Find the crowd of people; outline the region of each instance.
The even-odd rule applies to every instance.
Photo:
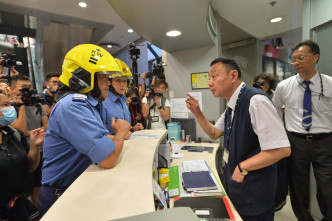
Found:
[[[0,175],[3,179],[0,185],[0,220],[36,220],[42,217],[68,187],[93,163],[107,169],[114,168],[121,153],[125,140],[129,138],[134,131],[145,129],[166,129],[170,116],[170,102],[165,96],[168,90],[167,82],[154,76],[149,88],[145,86],[146,72],[141,75],[143,82],[140,86],[132,84],[133,74],[125,63],[115,58],[104,49],[93,44],[83,44],[75,47],[66,54],[62,67],[62,73],[48,73],[45,78],[45,89],[39,96],[35,96],[30,78],[12,68],[9,77],[0,76]],[[332,139],[332,78],[318,72],[316,67],[320,54],[318,45],[312,41],[302,41],[294,47],[291,60],[297,74],[279,83],[275,89],[276,81],[272,74],[263,73],[256,76],[250,86],[241,81],[241,69],[235,60],[223,57],[217,58],[211,62],[209,73],[209,86],[213,96],[227,99],[227,108],[214,126],[208,121],[195,98],[187,94],[186,105],[207,135],[214,140],[224,135],[222,157],[224,164],[224,188],[243,220],[273,220],[275,211],[282,208],[285,203],[289,183],[292,208],[298,220],[313,220],[309,210],[309,170],[312,163],[317,184],[317,198],[324,220],[332,220],[332,150],[329,146]]]

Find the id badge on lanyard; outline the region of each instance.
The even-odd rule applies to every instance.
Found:
[[[151,119],[152,122],[159,122],[159,116],[152,116]]]

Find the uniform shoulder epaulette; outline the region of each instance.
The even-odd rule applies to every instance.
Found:
[[[86,102],[87,100],[87,95],[78,93],[75,93],[72,98],[72,101],[77,101]]]

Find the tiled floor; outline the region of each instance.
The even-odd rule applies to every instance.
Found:
[[[295,221],[297,220],[293,212],[290,201],[290,197],[288,195],[287,197],[287,201],[284,207],[279,211],[275,213],[275,217],[274,221]]]

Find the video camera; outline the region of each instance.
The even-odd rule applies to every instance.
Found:
[[[131,70],[133,77],[133,83],[137,88],[138,86],[138,77],[141,75],[137,73],[137,60],[139,57],[140,53],[140,49],[136,48],[136,46],[144,46],[141,44],[137,44],[133,42],[134,43],[129,44],[128,46],[128,50],[130,57],[130,58],[132,61],[132,70]]]
[[[157,95],[157,97],[161,97],[162,98],[163,97],[163,93],[156,93],[152,90],[149,94],[150,95],[146,98],[152,98],[152,99],[156,97]]]
[[[0,56],[4,58],[4,60],[2,60],[0,64],[1,66],[11,68],[15,66],[16,65],[22,65],[22,63],[21,61],[17,61],[13,59],[15,57],[14,50],[14,46],[11,44],[7,42],[0,41],[0,52],[3,54]]]
[[[17,65],[22,65],[22,62],[14,60],[13,57],[16,55],[14,54],[3,54],[0,56],[4,58],[5,59],[0,62],[0,64],[1,66],[11,68]]]
[[[253,87],[256,88],[261,89],[262,86],[264,86],[264,82],[260,81],[257,81],[253,83]]]
[[[136,48],[136,44],[134,43],[132,43],[128,45],[128,50],[129,54],[131,57],[134,56],[139,56],[140,54],[140,49]]]
[[[24,105],[29,106],[36,106],[36,104],[43,103],[44,101],[44,95],[41,93],[36,93],[36,90],[32,89],[31,89],[28,87],[24,87],[19,90],[22,93],[18,94],[21,95],[21,100],[23,101]]]
[[[166,66],[166,64],[162,62],[158,64],[154,64],[153,67],[152,73],[150,72],[146,73],[146,77],[151,79],[153,76],[157,76],[158,79],[165,79],[164,71],[164,67],[162,66]]]

